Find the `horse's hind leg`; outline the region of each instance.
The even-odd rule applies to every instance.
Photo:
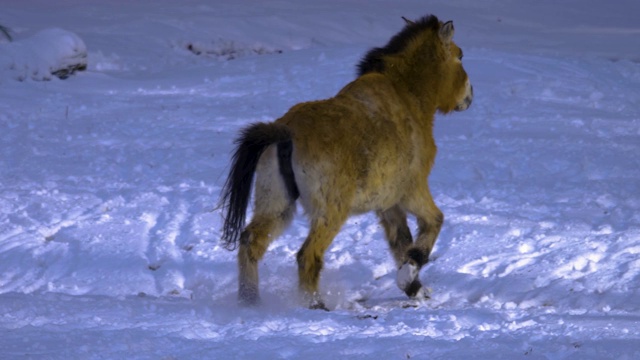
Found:
[[[408,296],[413,297],[425,296],[424,291],[418,277],[419,272],[423,265],[427,263],[440,231],[444,218],[443,214],[435,204],[427,185],[408,198],[405,204],[407,210],[416,216],[418,224],[418,234],[415,243],[406,252],[406,262],[399,268],[397,280],[398,285]]]
[[[291,223],[295,210],[295,200],[290,197],[284,184],[278,172],[278,165],[274,146],[265,151],[258,165],[255,188],[254,207],[254,214],[251,221],[241,234],[238,256],[239,278],[239,289],[238,293],[240,303],[244,305],[252,305],[259,302],[259,286],[258,263],[264,255],[270,243]]]
[[[256,305],[259,301],[259,286],[258,263],[264,255],[269,245],[291,221],[294,211],[293,205],[291,208],[274,217],[255,216],[246,228],[241,235],[238,256],[239,278],[239,286],[238,290],[239,302],[244,305]]]
[[[299,283],[300,289],[304,298],[312,309],[322,309],[327,310],[318,292],[319,280],[324,261],[324,254],[343,224],[346,219],[346,215],[338,214],[333,214],[329,216],[323,216],[312,219],[309,234],[303,245],[297,255],[299,274]]]
[[[406,212],[397,205],[387,210],[377,212],[380,222],[384,229],[387,240],[395,261],[398,268],[404,264],[407,260],[406,254],[408,249],[413,243],[411,232],[407,224]]]

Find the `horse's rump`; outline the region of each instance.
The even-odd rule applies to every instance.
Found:
[[[240,137],[236,140],[237,148],[233,155],[231,170],[222,191],[221,204],[227,210],[227,214],[222,237],[225,247],[234,249],[240,236],[240,230],[244,225],[246,212],[251,194],[255,172],[262,155],[269,146],[277,144],[279,161],[279,169],[287,188],[289,195],[295,199],[298,191],[292,178],[291,159],[291,134],[287,127],[274,123],[256,123],[244,129]]]

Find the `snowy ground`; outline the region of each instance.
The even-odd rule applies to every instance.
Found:
[[[62,28],[79,36],[88,49],[88,70],[66,79],[16,81],[16,69],[42,69],[42,64],[8,56],[8,41],[0,42],[0,359],[65,359],[342,358],[640,359],[640,30],[638,1],[434,1],[291,1],[266,2],[243,0],[217,4],[201,0],[128,2],[13,0],[2,4],[0,23],[13,30],[14,45],[31,38],[42,29]],[[301,214],[271,249],[260,266],[264,306],[252,310],[236,306],[236,255],[218,246],[222,214],[214,207],[226,173],[234,136],[247,123],[275,119],[297,102],[330,97],[354,77],[356,63],[368,48],[382,45],[403,26],[400,16],[417,18],[429,12],[456,23],[456,41],[465,51],[464,63],[474,85],[475,99],[470,111],[437,118],[436,132],[439,154],[429,183],[446,219],[431,262],[420,276],[432,290],[432,299],[416,307],[400,307],[401,292],[394,287],[395,268],[374,216],[357,216],[347,223],[328,252],[321,286],[332,312],[306,310],[296,303],[296,254],[308,227]]]

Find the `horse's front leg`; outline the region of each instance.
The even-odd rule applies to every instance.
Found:
[[[405,261],[399,269],[397,276],[397,285],[410,297],[414,297],[419,298],[428,296],[419,279],[419,273],[421,269],[428,261],[442,226],[444,218],[443,214],[435,204],[429,191],[427,187],[410,198],[406,203],[407,210],[416,216],[418,224],[418,233],[415,243],[407,249],[405,256]]]
[[[413,243],[412,235],[407,223],[406,212],[397,205],[385,211],[378,211],[377,213],[380,223],[384,229],[386,238],[388,242],[390,250],[398,267],[402,266],[407,260],[407,251]]]

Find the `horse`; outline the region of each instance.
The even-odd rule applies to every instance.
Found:
[[[298,103],[276,121],[255,123],[243,129],[236,141],[229,174],[221,192],[220,205],[225,211],[221,242],[229,250],[238,249],[238,301],[245,306],[260,303],[258,264],[271,242],[290,225],[299,200],[309,221],[309,233],[297,254],[299,287],[303,302],[313,309],[327,309],[319,292],[319,283],[324,254],[350,215],[374,211],[379,219],[398,269],[396,277],[397,286],[411,298],[426,298],[427,294],[419,280],[419,272],[428,261],[444,220],[443,214],[435,204],[427,181],[436,155],[433,125],[435,114],[466,110],[473,100],[473,89],[462,63],[462,50],[453,42],[454,28],[452,21],[442,22],[432,14],[413,21],[405,19],[406,25],[384,47],[371,49],[359,63],[357,77],[330,99]],[[253,187],[255,193],[252,219],[245,228],[245,216]],[[407,223],[407,214],[415,216],[418,226],[415,243]]]

